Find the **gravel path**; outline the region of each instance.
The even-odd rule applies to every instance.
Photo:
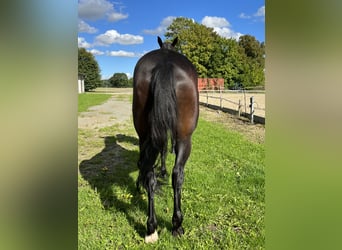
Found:
[[[106,127],[111,126],[115,124],[124,122],[130,119],[132,112],[131,108],[131,103],[127,100],[113,96],[107,101],[103,104],[91,107],[87,112],[82,112],[78,117],[78,128],[82,128],[93,129]]]
[[[91,107],[87,112],[82,112],[78,117],[78,128],[85,129],[97,129],[106,127],[132,120],[132,105],[128,98],[117,97],[113,92],[113,96],[106,102],[100,105]],[[252,125],[246,120],[238,118],[232,115],[200,106],[200,116],[206,120],[222,124],[226,127],[242,134],[252,141],[259,143],[264,143],[265,139],[265,125]]]

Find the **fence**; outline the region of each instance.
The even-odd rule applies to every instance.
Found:
[[[231,90],[201,90],[200,93],[200,103],[210,108],[217,109],[239,116],[247,117],[252,123],[258,123],[265,124],[265,92],[263,91]]]

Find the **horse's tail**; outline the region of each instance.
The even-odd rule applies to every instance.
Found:
[[[149,120],[151,131],[151,139],[154,146],[161,152],[166,152],[168,143],[168,134],[170,133],[172,148],[174,145],[174,140],[176,135],[177,117],[177,105],[174,81],[173,66],[171,63],[165,62],[167,63],[159,64],[152,70],[151,85],[152,108],[150,113]]]

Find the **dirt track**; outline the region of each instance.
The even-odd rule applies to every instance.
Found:
[[[90,108],[87,112],[82,112],[78,117],[78,128],[88,128],[93,129],[107,127],[113,125],[117,123],[121,123],[125,121],[130,119],[132,111],[131,110],[131,104],[127,98],[121,99],[123,98],[118,98],[113,95],[109,100],[101,105],[94,106]]]
[[[86,112],[82,112],[78,117],[78,128],[89,129],[96,129],[114,125],[115,124],[124,122],[132,119],[131,103],[129,100],[129,93],[125,94],[126,98],[122,98],[122,92],[120,97],[114,94],[108,101],[101,105],[92,107]],[[252,125],[248,120],[241,118],[219,111],[200,106],[200,115],[203,119],[222,124],[229,129],[236,131],[242,134],[251,141],[258,143],[264,143],[265,137],[265,126],[260,124]]]
[[[250,105],[250,97],[254,96],[255,110],[254,114],[265,118],[265,93],[257,93],[229,92],[225,92],[221,94],[216,92],[208,92],[208,96],[212,96],[216,98],[208,98],[208,103],[213,105],[220,106],[220,99],[216,99],[220,97],[227,99],[222,101],[222,106],[229,109],[238,110],[239,102],[240,100],[241,107],[241,111],[246,113],[250,113],[249,103]],[[200,96],[200,102],[207,103],[207,93],[201,91]]]

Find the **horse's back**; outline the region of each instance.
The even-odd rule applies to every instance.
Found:
[[[137,87],[142,84],[149,84],[151,77],[153,69],[158,65],[165,63],[172,64],[174,67],[177,81],[186,80],[191,81],[193,85],[197,90],[197,74],[196,70],[190,61],[186,57],[179,53],[171,50],[163,49],[157,49],[159,50],[154,50],[144,55],[138,62],[135,68],[134,73],[134,86]]]
[[[134,71],[133,112],[133,116],[134,120],[143,120],[149,108],[149,94],[152,75],[155,68],[160,65],[167,64],[173,68],[173,72],[174,86],[176,95],[177,103],[178,124],[177,129],[180,133],[177,134],[187,136],[193,132],[197,124],[198,114],[198,100],[197,77],[197,73],[195,68],[191,62],[184,56],[175,51],[163,49],[158,49],[145,54],[138,62]]]

